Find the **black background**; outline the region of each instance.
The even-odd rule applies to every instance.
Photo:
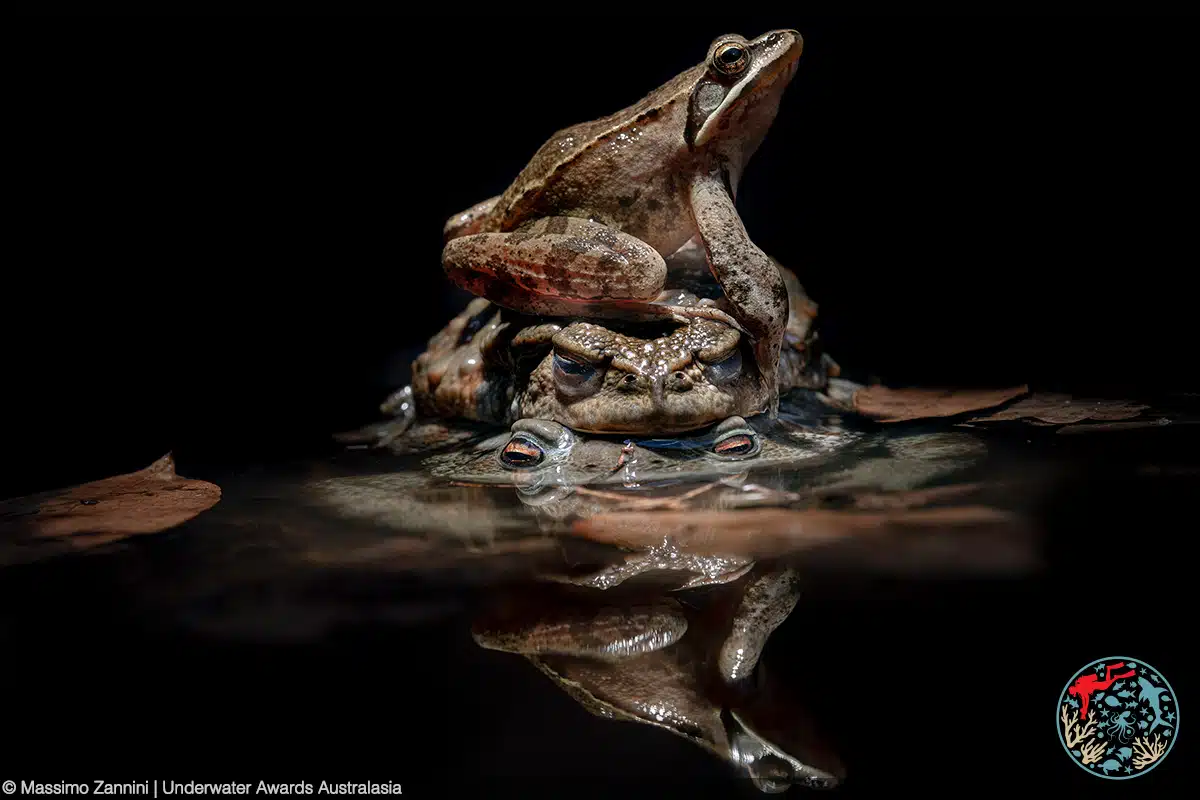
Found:
[[[805,36],[805,53],[774,128],[746,173],[738,202],[756,243],[795,270],[820,308],[826,346],[852,375],[900,385],[1012,385],[1119,397],[1192,391],[1197,154],[1194,106],[1197,28],[1192,18],[1046,17],[741,17],[730,14],[656,18],[606,6],[587,17],[208,17],[23,19],[13,29],[8,155],[17,175],[5,273],[7,456],[0,494],[10,496],[140,468],[169,449],[205,460],[258,463],[321,451],[330,432],[368,421],[386,391],[404,382],[407,360],[465,301],[449,289],[438,264],[441,224],[450,215],[501,190],[555,129],[623,107],[697,60],[716,34],[795,26]],[[949,627],[946,594],[906,606],[939,619],[925,626],[872,628],[863,608],[830,610],[880,637],[844,648],[934,647]],[[365,687],[388,679],[370,657],[380,645],[366,632],[356,646],[309,661],[311,680],[358,671]],[[170,667],[188,661],[194,696],[172,712],[205,721],[206,705],[225,691],[195,681],[222,657],[215,649],[197,657],[154,652]],[[382,725],[423,734],[371,701],[366,690],[323,702],[346,730],[375,710]],[[240,657],[252,691],[265,690],[292,662],[287,651]],[[108,670],[97,653],[95,674],[112,692],[101,710],[120,718],[131,652]],[[610,750],[657,740],[655,731],[614,731],[595,721]],[[1010,606],[974,594],[979,625],[1004,627]],[[472,680],[469,667],[427,665],[415,673],[445,683]],[[542,678],[514,663],[495,680],[535,684]],[[564,697],[537,711],[547,722],[578,710]],[[564,743],[547,774],[579,774]],[[1059,635],[1049,621],[1025,640],[1040,649]],[[958,663],[992,655],[978,633]],[[490,756],[500,763],[521,756],[516,739]],[[979,769],[960,760],[940,767],[967,779]],[[398,741],[380,739],[370,757],[383,758]],[[118,646],[100,632],[79,647]],[[477,685],[455,707],[484,701]],[[1080,789],[1114,788],[1076,775]],[[1033,591],[1024,615],[1048,598]]]
[[[771,132],[746,173],[738,204],[754,240],[795,271],[818,304],[828,348],[850,373],[899,385],[1011,385],[1122,395],[1188,388],[1196,255],[1195,23],[1192,19],[1092,17],[872,17],[832,20],[785,14],[770,17],[656,18],[614,11],[598,17],[424,18],[73,18],[21,20],[18,27],[8,150],[16,168],[14,246],[6,263],[10,399],[21,409],[6,419],[18,435],[9,495],[142,464],[174,446],[264,458],[311,449],[331,431],[372,419],[380,396],[404,382],[408,359],[464,303],[440,270],[441,225],[449,215],[501,190],[555,129],[623,107],[700,58],[713,36],[795,26],[806,38],[802,63]]]

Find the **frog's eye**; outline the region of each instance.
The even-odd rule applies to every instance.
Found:
[[[569,397],[580,397],[594,392],[599,387],[602,374],[597,367],[562,355],[556,352],[553,357],[553,376],[557,388]]]
[[[508,442],[500,453],[500,461],[504,466],[515,469],[529,468],[539,464],[545,459],[545,453],[540,444],[530,437],[521,435],[516,435]]]
[[[742,370],[742,359],[739,347],[735,348],[729,355],[717,362],[705,365],[705,373],[709,381],[715,384],[725,383],[739,376]]]
[[[712,60],[712,65],[715,70],[726,75],[734,75],[744,70],[749,61],[749,55],[747,50],[740,42],[727,42],[717,46],[714,50]]]
[[[718,456],[730,459],[741,459],[753,457],[760,451],[760,443],[758,437],[753,431],[746,429],[736,429],[720,437],[713,445],[712,452]]]

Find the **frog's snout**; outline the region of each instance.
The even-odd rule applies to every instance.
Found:
[[[689,391],[695,386],[693,381],[684,371],[677,371],[651,377],[640,376],[636,382],[631,384],[631,388],[640,389],[645,388],[644,382],[648,381],[651,396],[655,404],[660,407],[665,403],[667,394],[681,394]],[[627,376],[622,383],[627,383],[632,376]]]

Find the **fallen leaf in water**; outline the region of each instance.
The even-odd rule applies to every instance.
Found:
[[[987,484],[976,482],[905,491],[882,493],[869,493],[861,494],[853,498],[853,507],[860,510],[899,510],[916,508],[963,497],[965,495],[976,493],[988,486]]]
[[[212,483],[178,477],[172,454],[168,454],[143,470],[100,480],[78,486],[0,502],[0,527],[5,539],[61,540],[78,549],[105,544],[132,536],[161,532],[185,522],[212,507],[221,499],[221,489]],[[9,560],[0,555],[0,564]]]
[[[941,417],[947,417],[995,407],[1028,393],[1028,386],[989,390],[892,389],[881,386],[867,386],[855,391],[852,399],[854,411],[882,422],[894,422]]]
[[[1138,420],[1119,422],[1106,422],[1071,424],[1057,429],[1056,434],[1073,434],[1089,432],[1107,432],[1167,426],[1172,424],[1171,420],[1159,418],[1151,420]]]
[[[1149,406],[1120,400],[1083,400],[1073,398],[1069,395],[1052,393],[1036,393],[1002,410],[983,416],[971,418],[970,422],[992,422],[1025,419],[1051,424],[1068,424],[1081,422],[1085,420],[1115,421],[1135,418]]]

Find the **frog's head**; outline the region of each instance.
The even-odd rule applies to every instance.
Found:
[[[741,767],[759,789],[766,793],[783,793],[793,785],[811,789],[830,789],[839,786],[846,778],[846,767],[823,735],[795,691],[795,684],[773,671],[768,663],[760,661],[752,681],[740,697],[725,708],[722,718],[729,747],[728,758]]]
[[[758,381],[753,359],[744,354],[740,332],[720,322],[709,320],[698,320],[655,338],[643,338],[589,323],[574,322],[552,336],[552,349],[532,372],[522,416],[556,420],[576,431],[607,434],[678,433],[697,429],[734,415],[752,413],[759,394]]]
[[[766,793],[781,793],[796,785],[811,789],[829,789],[838,786],[844,778],[844,769],[836,758],[826,748],[814,749],[813,742],[805,742],[798,748],[794,745],[785,749],[778,739],[764,735],[745,717],[734,710],[726,719],[730,748],[729,759],[742,768],[758,789]]]
[[[685,138],[690,147],[713,149],[720,153],[733,172],[731,180],[735,187],[742,170],[765,136],[775,117],[784,91],[794,76],[803,45],[802,37],[796,30],[776,30],[751,40],[735,34],[718,37],[710,46],[703,71],[691,90]]]

